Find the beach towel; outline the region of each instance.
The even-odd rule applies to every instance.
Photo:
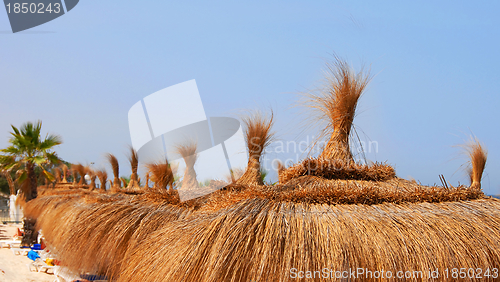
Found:
[[[36,252],[32,250],[28,252],[27,257],[32,260],[34,261],[38,258],[40,258],[39,254]]]

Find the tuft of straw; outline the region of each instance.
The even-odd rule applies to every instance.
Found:
[[[158,190],[163,190],[167,189],[167,186],[170,185],[170,190],[173,190],[174,173],[170,164],[166,158],[164,162],[150,163],[146,165],[148,171],[148,175],[151,175],[150,178],[154,183],[154,188]]]
[[[60,167],[56,167],[54,170],[55,177],[55,181],[56,183],[60,183],[61,181],[61,177],[62,171]]]
[[[200,187],[196,176],[196,172],[194,168],[197,158],[197,145],[194,141],[189,143],[176,146],[176,152],[181,155],[185,162],[186,166],[182,182],[181,189],[194,189]]]
[[[62,178],[61,183],[68,183],[67,178],[66,180],[68,169],[67,165],[63,164],[61,164],[60,167],[62,171],[63,176],[63,180]]]
[[[96,174],[99,180],[100,184],[100,188],[102,191],[106,191],[106,185],[108,176],[106,171],[105,169],[101,169],[96,172]]]
[[[275,134],[272,129],[274,122],[272,110],[269,116],[266,116],[260,112],[256,111],[243,117],[242,120],[245,126],[245,141],[247,146],[249,161],[245,173],[235,182],[238,184],[251,184],[264,185],[261,175],[260,159],[266,147],[269,146],[274,138]]]
[[[146,174],[146,178],[144,186],[142,188],[146,190],[147,189],[149,189],[149,184],[150,174],[148,171]]]
[[[90,183],[88,187],[89,187],[89,191],[92,191],[96,189],[95,182],[97,175],[95,171],[90,168],[87,168],[87,173],[90,177]]]
[[[469,163],[471,166],[468,170],[469,175],[471,183],[471,187],[481,188],[481,181],[484,170],[486,165],[487,159],[487,151],[484,145],[475,137],[471,136],[470,141],[467,142],[463,147],[470,159]]]
[[[73,188],[81,188],[85,184],[85,176],[87,173],[88,167],[81,165],[83,164],[76,163],[78,164],[73,164],[71,165],[71,169],[73,177]],[[79,175],[80,176],[78,182],[77,181],[77,175]]]
[[[74,188],[76,188],[78,183],[77,180],[77,176],[79,167],[77,167],[82,165],[76,164],[71,164],[71,171],[73,180],[72,184]]]
[[[139,163],[137,151],[132,147],[130,147],[129,160],[131,166],[132,172],[131,177],[130,175],[130,180],[127,187],[128,189],[139,188],[138,173],[137,174],[138,169],[138,165]]]
[[[120,189],[120,184],[121,182],[119,178],[119,164],[117,158],[112,154],[110,153],[106,155],[106,156],[112,168],[114,177],[113,183],[111,186],[111,192],[118,192]]]
[[[319,90],[306,93],[300,104],[305,107],[312,110],[312,114],[316,119],[325,123],[326,125],[322,130],[319,138],[327,138],[328,140],[324,149],[320,155],[321,158],[332,159],[348,163],[354,162],[353,158],[349,145],[349,139],[351,132],[358,102],[362,94],[370,80],[370,75],[361,71],[357,73],[349,66],[347,62],[335,56],[334,61],[326,64],[325,76],[324,83]]]

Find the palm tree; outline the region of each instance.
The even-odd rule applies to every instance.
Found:
[[[60,137],[56,135],[47,135],[42,141],[41,134],[41,129],[42,123],[39,121],[35,123],[28,122],[22,125],[19,129],[11,124],[13,132],[11,132],[12,137],[9,140],[10,146],[0,151],[7,155],[2,158],[10,157],[15,158],[13,162],[5,167],[8,169],[15,166],[25,167],[17,180],[20,182],[28,181],[26,186],[28,189],[24,193],[25,201],[28,202],[37,197],[37,177],[35,173],[36,166],[41,169],[42,173],[48,180],[53,181],[55,177],[45,169],[44,165],[51,164],[58,164],[60,160],[55,152],[52,151],[53,147],[61,144],[62,142]],[[34,228],[37,219],[28,218],[24,218],[24,228],[25,234],[23,237],[23,244],[28,245],[36,242],[37,236]]]

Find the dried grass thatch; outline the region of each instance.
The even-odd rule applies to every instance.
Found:
[[[248,164],[245,173],[235,182],[238,184],[255,184],[262,185],[264,184],[261,176],[261,172],[260,159],[266,147],[269,146],[273,139],[275,134],[272,129],[274,122],[272,111],[269,117],[259,112],[254,112],[242,118],[242,120],[245,126],[245,140],[248,151]]]
[[[89,272],[107,275],[111,279],[118,276],[121,268],[121,264],[129,247],[129,243],[139,244],[151,234],[167,222],[184,217],[191,212],[187,209],[170,205],[164,201],[160,202],[152,200],[156,197],[149,192],[150,196],[131,196],[119,193],[111,194],[92,194],[83,190],[72,190],[64,193],[52,194],[48,193],[32,202],[26,210],[27,215],[38,217],[37,227],[43,229],[45,237],[50,249],[65,265],[78,272]]]
[[[275,202],[267,200],[254,199],[240,202],[227,209],[214,213],[201,214],[171,222],[153,234],[140,245],[130,251],[129,257],[140,258],[140,263],[131,263],[124,266],[118,281],[297,281],[291,275],[291,271],[321,271],[326,268],[343,271],[360,268],[365,268],[371,271],[390,270],[394,276],[396,271],[420,271],[427,275],[429,270],[452,268],[498,268],[500,264],[500,200],[490,199],[462,202],[390,204],[374,205],[317,205]],[[316,276],[315,281],[343,281]],[[407,279],[406,281],[426,281],[430,278],[424,275],[423,279]],[[359,281],[380,281],[362,276]],[[448,281],[441,275],[438,281]]]
[[[29,202],[26,214],[39,217],[38,226],[43,229],[49,246],[67,266],[76,271],[106,274],[114,281],[261,281],[292,281],[289,269],[314,270],[325,265],[339,269],[365,267],[374,271],[383,268],[422,270],[465,261],[460,267],[483,267],[487,261],[490,267],[500,266],[500,200],[484,199],[481,190],[474,187],[423,187],[415,182],[394,178],[386,181],[330,180],[315,176],[302,176],[276,186],[233,186],[187,203],[180,203],[173,191],[151,189],[146,193],[135,196],[121,194],[92,194],[84,190],[48,191],[39,198]],[[467,237],[475,233],[475,241]],[[199,209],[194,212],[185,205]]]
[[[176,152],[181,155],[184,160],[186,167],[184,173],[182,182],[181,189],[195,189],[199,187],[199,184],[196,176],[196,172],[194,168],[197,158],[197,144],[193,142],[176,146]]]
[[[119,164],[117,159],[114,155],[109,153],[106,156],[111,166],[113,171],[114,179],[110,188],[110,191],[113,192],[117,192],[119,191],[121,186],[121,182],[119,178]]]
[[[393,167],[386,164],[375,163],[371,165],[364,165],[353,163],[355,162],[348,163],[331,159],[315,158],[309,158],[287,169],[280,166],[278,170],[279,178],[279,183],[283,184],[292,179],[306,175],[319,176],[328,179],[341,179],[362,180],[385,181],[397,176]]]
[[[452,201],[461,201],[481,199],[485,196],[482,190],[475,187],[460,186],[447,188],[432,186],[424,186],[412,181],[396,178],[384,182],[374,181],[344,180],[331,180],[315,176],[301,176],[285,183],[272,186],[261,186],[257,185],[243,186],[229,186],[222,190],[216,192],[208,198],[200,210],[205,211],[217,211],[228,207],[246,199],[257,199],[270,200],[278,202],[288,202],[308,204],[326,204],[330,205],[347,204],[362,204],[373,205],[387,203],[393,203],[397,204],[425,202],[434,203]]]

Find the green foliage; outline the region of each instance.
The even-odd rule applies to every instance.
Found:
[[[210,186],[211,180],[212,179],[207,179],[201,182],[199,182],[199,187],[205,187]]]
[[[17,174],[17,182],[25,181],[31,174],[31,181],[39,182],[36,184],[43,184],[38,181],[45,178],[51,181],[55,178],[49,171],[54,165],[60,162],[60,160],[55,152],[52,151],[53,147],[62,143],[61,138],[56,135],[46,135],[43,140],[41,136],[41,129],[42,123],[39,121],[35,123],[28,122],[24,124],[19,128],[12,125],[11,137],[9,140],[10,146],[0,151],[3,155],[0,156],[0,161],[4,170],[10,170],[19,169],[20,173]],[[32,197],[36,197],[36,187],[30,187],[31,191],[35,191]],[[26,193],[27,191],[22,191]]]
[[[6,177],[0,176],[0,192],[8,195],[10,194],[10,191],[8,183],[6,179],[4,178]]]
[[[261,173],[261,179],[263,183],[265,179],[269,172],[265,169],[261,167],[260,171]]]
[[[122,182],[122,185],[126,186],[124,187],[128,186],[128,185],[130,181],[130,176],[121,176],[120,178]]]

